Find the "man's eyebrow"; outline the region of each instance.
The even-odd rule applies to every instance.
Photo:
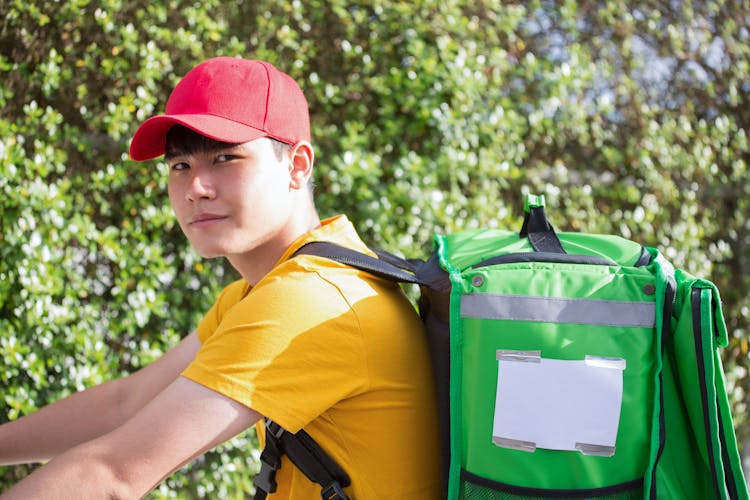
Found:
[[[224,151],[233,151],[242,148],[242,143],[234,143],[214,142],[213,144],[207,145],[201,145],[194,147],[181,148],[180,146],[171,146],[166,149],[164,160],[167,161],[176,157],[186,156],[199,153],[218,153]]]
[[[173,147],[169,147],[165,152],[164,160],[167,161],[176,157],[186,155],[187,153],[181,149]]]

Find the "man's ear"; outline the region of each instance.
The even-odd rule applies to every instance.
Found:
[[[290,157],[290,187],[294,189],[303,189],[307,185],[308,181],[311,176],[314,162],[314,151],[312,145],[306,141],[301,141],[293,145],[289,153]]]

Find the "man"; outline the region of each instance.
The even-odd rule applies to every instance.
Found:
[[[255,424],[264,438],[263,417],[268,417],[292,433],[304,428],[352,478],[346,493],[354,499],[432,499],[440,496],[436,412],[425,339],[419,319],[397,285],[323,258],[292,255],[307,242],[324,240],[369,252],[344,215],[320,222],[309,185],[314,161],[306,99],[294,80],[268,63],[220,56],[198,65],[179,82],[168,100],[165,114],[146,120],[136,132],[130,147],[131,158],[141,162],[164,154],[169,168],[169,197],[181,229],[202,257],[226,257],[243,278],[225,288],[193,333],[152,364],[131,375],[73,395],[0,428],[0,465],[51,460],[7,493],[7,498],[134,498],[143,496],[172,472],[199,455]],[[269,498],[319,499],[321,490],[285,459],[277,475],[278,491]]]

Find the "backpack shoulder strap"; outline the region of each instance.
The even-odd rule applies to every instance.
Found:
[[[377,254],[378,258],[326,241],[318,241],[305,244],[292,255],[312,255],[322,257],[350,266],[391,281],[418,284],[422,284],[422,280],[415,275],[421,261],[405,259],[381,250],[372,250]]]
[[[350,500],[342,488],[350,485],[350,479],[346,472],[303,430],[293,433],[287,431],[271,419],[265,418],[266,432],[266,445],[260,457],[261,468],[253,481],[256,488],[255,500],[264,500],[268,494],[276,491],[277,485],[275,479],[276,471],[280,468],[282,455],[286,454],[294,465],[311,481],[321,486],[321,498],[325,500]]]

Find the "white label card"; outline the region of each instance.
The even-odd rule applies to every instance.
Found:
[[[493,432],[493,442],[500,446],[532,451],[536,448],[559,450],[574,450],[593,455],[610,456],[614,453],[622,400],[624,360],[619,358],[608,358],[587,356],[585,360],[566,360],[546,359],[539,356],[537,351],[498,351],[498,377]]]

